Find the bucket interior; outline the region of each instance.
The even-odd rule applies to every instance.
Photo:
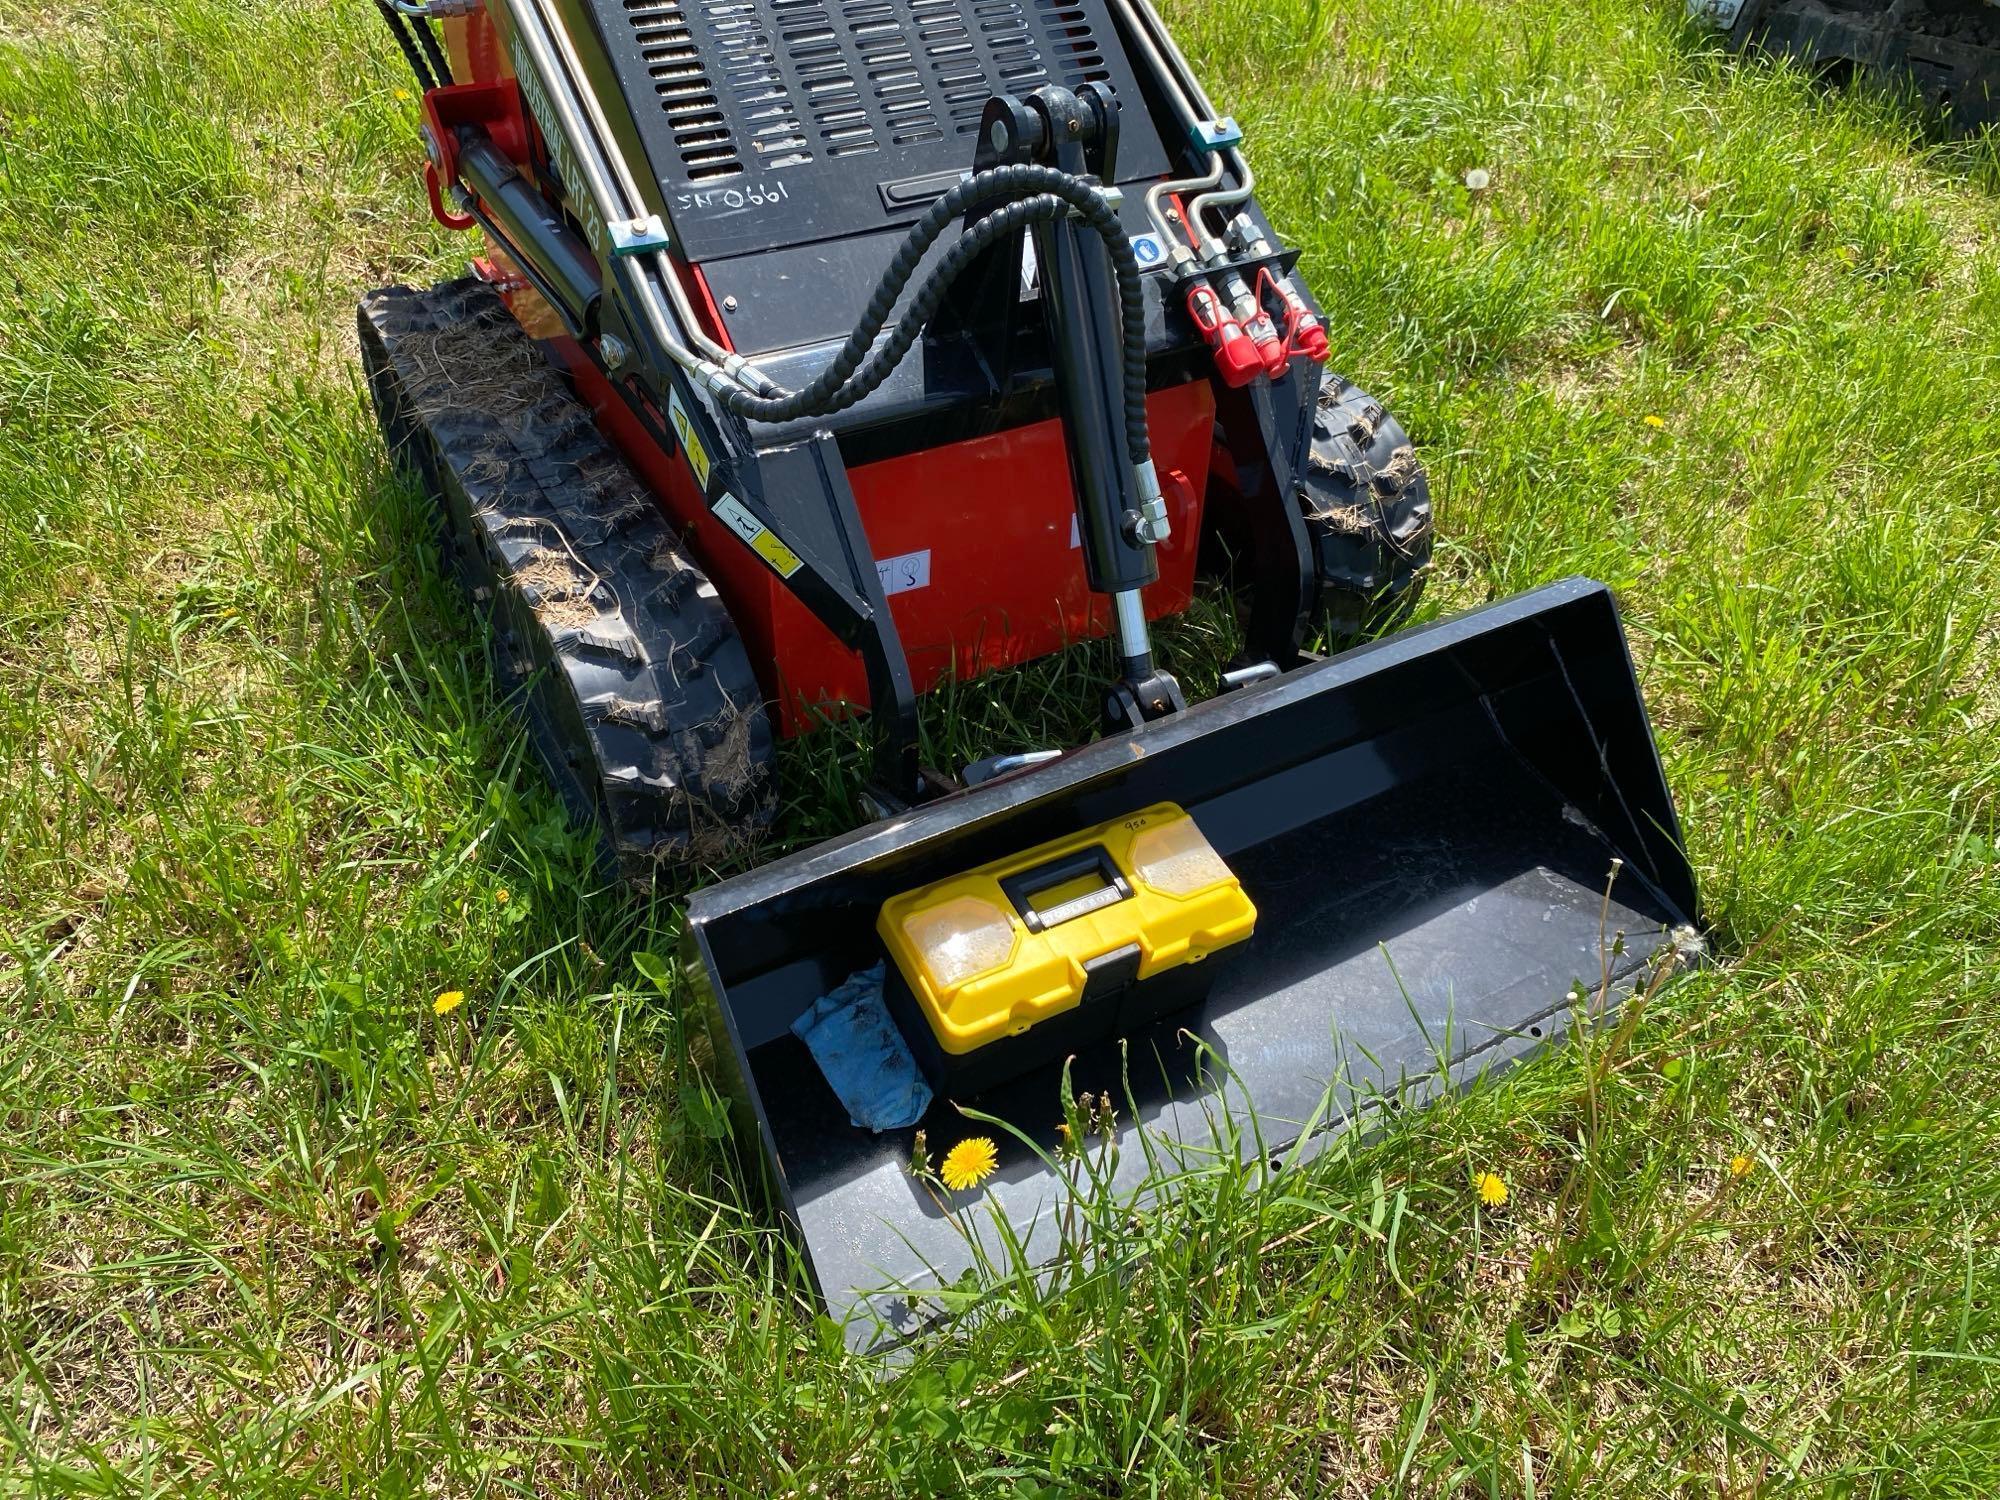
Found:
[[[1630,982],[1695,914],[1693,888],[1614,608],[1600,586],[1573,581],[1376,645],[860,833],[702,893],[689,913],[718,1046],[746,1116],[753,1121],[830,1310],[860,1346],[913,1333],[924,1315],[906,1291],[958,1274],[972,1258],[961,1227],[908,1171],[913,1133],[856,1130],[789,1024],[823,992],[883,957],[873,922],[882,899],[922,883],[1166,799],[1187,808],[1258,907],[1257,931],[1204,1000],[1128,1039],[1076,1055],[1071,1086],[1118,1099],[1121,1130],[1207,1146],[1216,1110],[1255,1111],[1266,1148],[1287,1147],[1307,1124],[1513,1059],[1557,1032],[1571,989]],[[1026,1145],[968,1121],[941,1097],[923,1124],[934,1158],[966,1134],[990,1134],[1001,1148],[999,1169],[985,1187],[1019,1228],[1052,1235],[1055,1184]],[[1059,1065],[964,1100],[1052,1147],[1061,1117]],[[1124,1150],[1119,1172],[1137,1187],[1145,1173],[1144,1152]]]

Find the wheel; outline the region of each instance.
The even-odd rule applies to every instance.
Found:
[[[1300,478],[1300,497],[1317,560],[1322,627],[1336,641],[1381,633],[1407,616],[1419,599],[1431,551],[1433,520],[1429,483],[1405,429],[1364,391],[1331,371],[1322,373],[1307,464]]]
[[[535,749],[573,815],[598,827],[609,859],[628,880],[648,882],[663,863],[732,861],[751,849],[772,818],[774,739],[749,657],[715,588],[677,544],[656,501],[491,288],[471,277],[425,291],[389,287],[363,299],[357,321],[371,393],[394,459],[414,472],[441,506],[450,559],[486,629],[495,672],[523,710]]]

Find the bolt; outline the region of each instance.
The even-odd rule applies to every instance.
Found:
[[[725,296],[722,303],[723,308],[726,312],[735,313],[739,307],[739,301],[733,294]]]
[[[601,334],[598,341],[599,351],[607,369],[614,370],[623,365],[628,357],[629,351],[622,341],[610,333]]]
[[[628,226],[631,233],[638,234],[648,233],[649,225],[648,219],[642,216],[630,220]]]
[[[1082,127],[1081,122],[1077,117],[1071,116],[1066,119],[1065,124],[1068,132],[1072,137],[1080,135]]]

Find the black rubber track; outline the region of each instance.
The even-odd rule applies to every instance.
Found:
[[[597,429],[591,414],[487,285],[469,277],[430,289],[386,288],[363,298],[358,319],[364,364],[390,449],[442,504],[451,560],[486,627],[496,670],[524,707],[534,745],[573,814],[598,826],[621,875],[649,882],[663,864],[739,859],[773,816],[773,735],[749,658],[714,587],[680,547],[654,497]]]
[[[1825,76],[1840,77],[1855,68],[1906,78],[1927,106],[1942,111],[1952,129],[1970,134],[2000,121],[2000,9],[1982,0],[1745,0],[1728,34],[1735,44],[1793,56]]]
[[[1431,552],[1433,520],[1429,483],[1406,431],[1373,397],[1329,370],[1322,374],[1311,445],[1299,496],[1317,555],[1322,623],[1335,640],[1383,631],[1408,615],[1420,595]]]

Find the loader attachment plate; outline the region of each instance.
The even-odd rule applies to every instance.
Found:
[[[1603,586],[1573,579],[1373,644],[831,842],[698,893],[688,908],[688,945],[718,1067],[829,1308],[857,1348],[892,1346],[936,1317],[923,1294],[974,1262],[965,1232],[989,1232],[986,1197],[1003,1209],[1037,1264],[1056,1253],[1061,1184],[1035,1153],[1003,1132],[970,1122],[941,1094],[923,1123],[933,1157],[972,1133],[998,1142],[998,1171],[978,1189],[941,1203],[909,1171],[914,1132],[855,1129],[789,1025],[820,996],[884,956],[874,914],[896,894],[1166,801],[1186,809],[1256,904],[1256,930],[1201,1002],[1071,1060],[1071,1087],[1118,1100],[1119,1187],[1143,1188],[1148,1161],[1131,1134],[1143,1127],[1159,1149],[1212,1150],[1219,1120],[1255,1117],[1263,1150],[1286,1150],[1308,1130],[1352,1124],[1379,1104],[1404,1108],[1559,1036],[1573,989],[1628,988],[1697,916],[1694,885],[1615,608]],[[1049,1150],[1061,1118],[1059,1061],[960,1101],[1010,1122]]]

